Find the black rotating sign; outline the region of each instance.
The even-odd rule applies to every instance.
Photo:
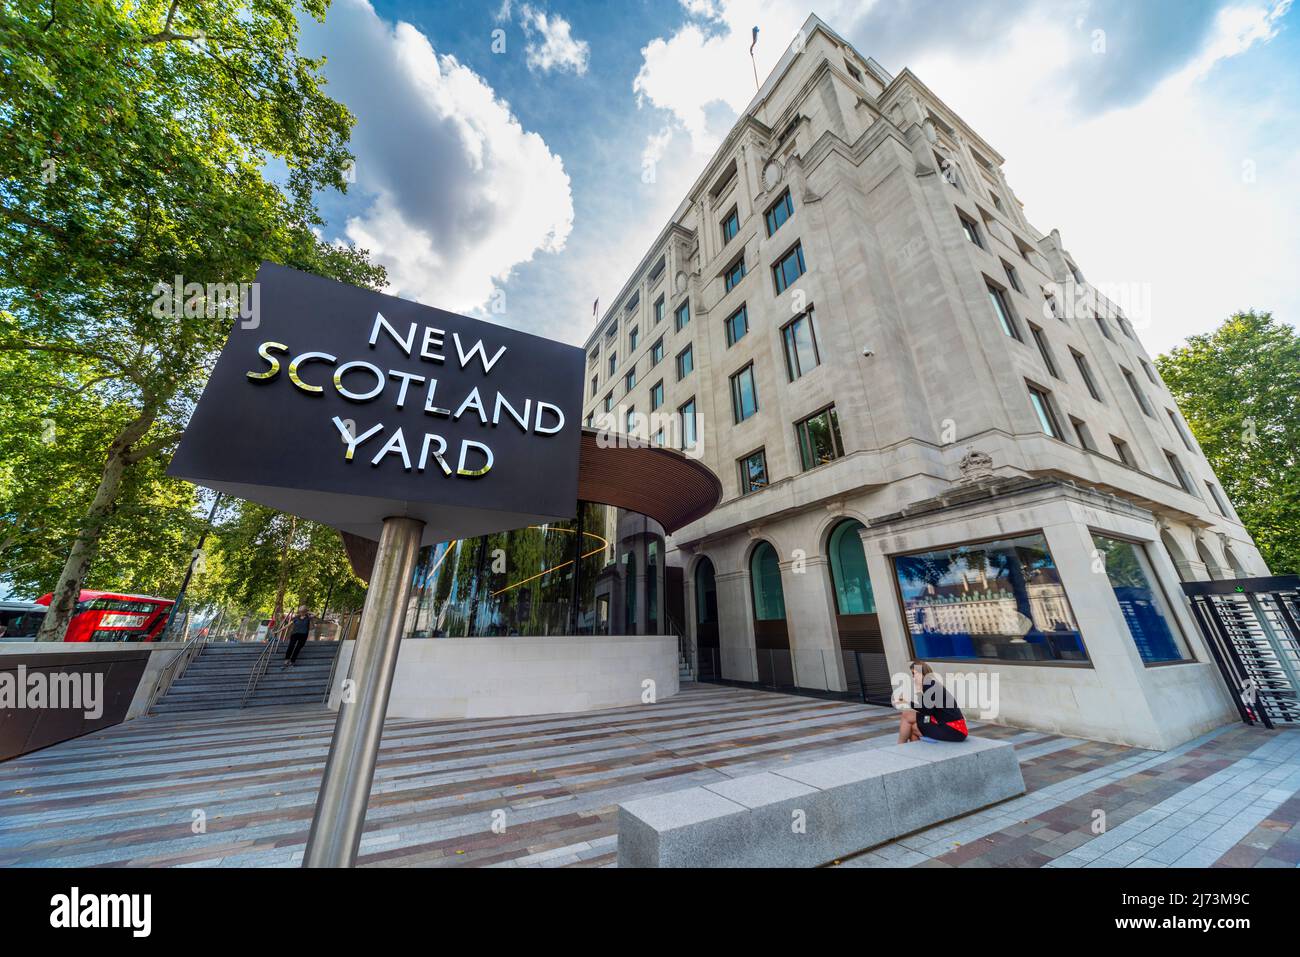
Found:
[[[168,470],[169,475],[376,540],[384,517],[407,516],[426,521],[425,543],[462,538],[575,516],[584,351],[557,342],[264,262],[258,274],[260,306],[254,319],[237,321]]]

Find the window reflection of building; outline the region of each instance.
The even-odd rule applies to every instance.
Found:
[[[422,552],[415,575],[405,637],[418,638],[662,633],[664,589],[664,530],[645,516],[593,503],[582,503],[576,519],[431,546]]]
[[[917,655],[924,657],[1044,660],[1087,660],[1078,629],[1046,542],[1042,535],[1030,535],[1012,539],[957,547],[894,559],[904,601],[904,613]]]

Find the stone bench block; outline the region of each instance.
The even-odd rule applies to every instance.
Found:
[[[813,867],[1023,793],[1025,788],[1014,749],[1010,743],[971,738],[961,743],[920,742],[861,751],[627,802],[619,807],[618,860],[622,867]]]

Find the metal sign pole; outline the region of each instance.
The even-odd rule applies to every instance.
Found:
[[[389,517],[384,520],[373,572],[367,592],[350,671],[353,692],[340,701],[339,712],[303,860],[303,867],[352,867],[358,851],[383,728],[424,522],[413,518]]]

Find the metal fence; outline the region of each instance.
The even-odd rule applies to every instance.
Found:
[[[696,680],[743,684],[785,692],[815,692],[859,700],[865,703],[889,705],[892,694],[890,675],[884,654],[854,651],[759,649],[739,653],[734,660],[724,658],[719,648],[703,647],[696,651]]]
[[[1272,729],[1278,723],[1300,722],[1300,581],[1296,575],[1245,579],[1187,582],[1182,586],[1191,603],[1199,626],[1244,722],[1251,724],[1257,721]]]

